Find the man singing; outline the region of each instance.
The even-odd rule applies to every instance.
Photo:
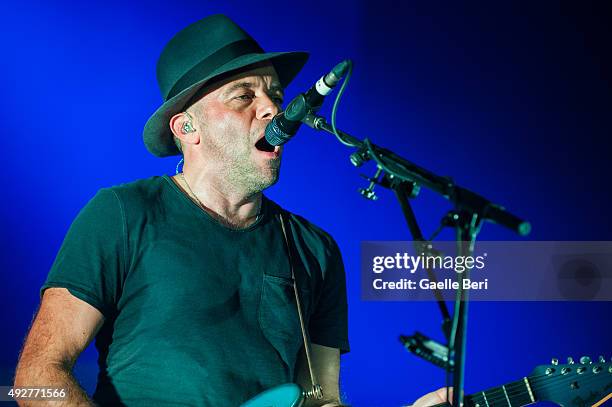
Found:
[[[165,46],[157,65],[158,82],[165,102],[147,121],[143,135],[146,148],[157,157],[183,154],[184,170],[173,177],[154,177],[102,190],[82,209],[69,231],[41,291],[41,305],[25,343],[16,372],[15,386],[49,386],[68,389],[65,405],[192,406],[235,406],[276,385],[294,381],[308,391],[312,386],[303,337],[310,352],[313,373],[322,388],[323,399],[308,399],[307,405],[339,405],[339,354],[349,351],[345,275],[338,247],[329,235],[306,220],[287,211],[265,197],[261,192],[278,181],[283,148],[269,146],[263,137],[265,127],[281,109],[284,89],[305,64],[308,54],[301,52],[266,53],[247,33],[222,14],[200,20],[181,31]],[[71,374],[75,360],[95,336],[100,370],[96,391],[90,399]],[[419,403],[442,401],[437,393],[430,393]]]

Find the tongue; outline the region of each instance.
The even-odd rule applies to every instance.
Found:
[[[255,145],[256,148],[261,151],[269,152],[273,152],[276,148],[269,143],[268,143],[265,137],[262,137]]]

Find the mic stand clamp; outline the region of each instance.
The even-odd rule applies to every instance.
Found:
[[[449,355],[449,351],[448,347],[424,335],[419,332],[415,332],[415,334],[411,336],[400,335],[399,339],[400,341],[408,351],[424,359],[437,366],[448,370],[453,371],[454,364],[453,355]]]
[[[374,191],[375,186],[380,184],[379,177],[382,172],[382,168],[378,168],[374,176],[375,177],[370,178],[364,175],[361,175],[370,182],[368,188],[359,188],[358,191],[364,198],[374,201],[378,200],[378,197]]]

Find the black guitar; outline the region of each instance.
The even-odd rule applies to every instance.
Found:
[[[574,362],[572,358],[568,358],[568,364],[560,365],[557,360],[553,359],[550,365],[543,365],[536,367],[530,376],[501,386],[469,395],[465,397],[465,405],[471,407],[519,407],[542,401],[549,401],[564,407],[599,407],[607,404],[612,405],[612,363],[607,363],[602,356],[595,362],[588,357],[582,357],[578,363]],[[434,407],[450,406],[446,402]]]

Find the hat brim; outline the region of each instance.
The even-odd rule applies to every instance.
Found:
[[[181,154],[174,142],[173,136],[168,123],[172,117],[181,111],[189,100],[205,83],[218,76],[259,62],[270,61],[278,74],[279,80],[283,88],[289,84],[304,66],[308,58],[309,54],[305,52],[274,52],[276,53],[253,54],[243,55],[223,65],[206,77],[182,91],[162,104],[148,120],[144,127],[143,138],[146,147],[154,156],[163,157]]]

